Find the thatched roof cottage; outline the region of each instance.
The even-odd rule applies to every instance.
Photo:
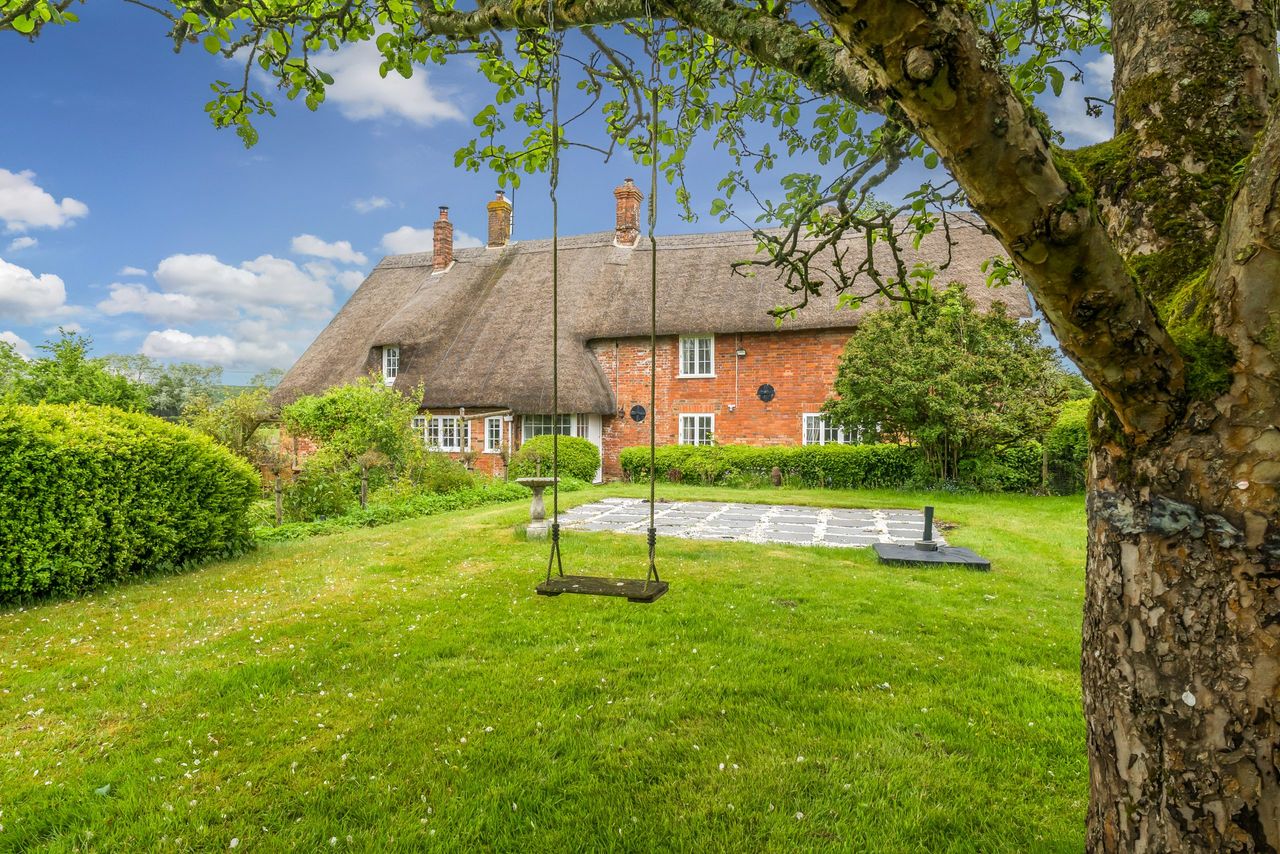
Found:
[[[401,389],[425,386],[422,418],[415,422],[429,444],[449,452],[474,451],[479,466],[494,470],[524,439],[551,431],[551,242],[510,240],[511,205],[501,194],[489,204],[489,241],[485,247],[454,250],[447,207],[435,225],[435,252],[385,257],[288,373],[274,393],[277,404],[376,372]],[[717,441],[765,444],[841,441],[844,437],[824,425],[818,410],[831,393],[838,357],[861,317],[881,304],[847,311],[829,291],[779,326],[768,311],[796,300],[771,270],[747,278],[731,270],[731,263],[753,257],[756,242],[749,231],[658,237],[657,400],[656,425],[660,443]],[[641,193],[629,179],[615,190],[615,229],[560,239],[560,430],[589,438],[603,450],[605,476],[617,474],[617,453],[623,446],[647,443],[648,425],[631,418],[633,406],[649,407],[650,246],[639,230]],[[937,264],[951,257],[943,278],[964,283],[980,306],[1002,301],[1013,314],[1030,315],[1027,297],[1022,288],[989,289],[980,266],[1001,249],[976,227],[961,227],[950,250],[941,232],[925,238],[916,259]]]

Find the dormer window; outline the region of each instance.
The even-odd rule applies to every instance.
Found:
[[[388,346],[382,348],[382,373],[385,384],[389,386],[393,385],[396,379],[398,372],[400,357],[399,346]]]
[[[679,377],[714,377],[714,336],[710,335],[702,336],[681,336],[680,341]]]

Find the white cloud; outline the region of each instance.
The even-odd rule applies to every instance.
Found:
[[[80,334],[85,331],[83,326],[77,322],[69,322],[65,323],[60,323],[44,329],[43,331],[45,335],[57,335],[64,331],[73,334]]]
[[[433,251],[433,228],[420,229],[405,225],[382,236],[381,244],[384,249],[394,254],[404,254]],[[454,235],[454,249],[459,249],[479,247],[483,245],[480,240],[464,232],[455,230]]]
[[[123,276],[147,276],[147,271],[141,268],[130,266],[125,266],[119,271],[118,275]]]
[[[384,78],[378,73],[382,58],[374,42],[370,40],[352,44],[327,57],[313,59],[313,64],[334,76],[334,83],[327,88],[326,100],[335,103],[345,117],[355,120],[378,119],[395,116],[425,126],[444,120],[461,120],[465,117],[458,108],[440,97],[429,85],[427,72],[422,67],[415,67],[413,77],[406,79],[393,71]]]
[[[28,236],[21,236],[12,240],[7,247],[7,251],[15,253],[26,249],[33,248],[39,243],[36,238]]]
[[[365,214],[369,213],[373,211],[389,207],[391,204],[390,200],[384,197],[376,196],[372,196],[367,198],[354,200],[351,205],[358,213]]]
[[[354,291],[364,281],[364,273],[356,271],[344,271],[338,274],[337,279],[338,283],[348,291]]]
[[[368,261],[364,254],[354,250],[350,242],[345,240],[332,242],[327,242],[311,234],[304,234],[293,237],[291,244],[293,253],[337,261],[342,263],[363,265]]]
[[[9,232],[23,232],[31,228],[60,228],[70,223],[76,218],[86,216],[90,210],[84,203],[69,197],[58,200],[35,183],[35,173],[30,171],[12,172],[0,167],[0,216]]]
[[[1087,62],[1084,66],[1090,74],[1096,75],[1099,79],[1087,81],[1092,88],[1102,88],[1110,91],[1114,74],[1114,56],[1110,54],[1102,54],[1097,59]]]
[[[236,353],[236,346],[233,340],[225,335],[198,336],[174,329],[161,330],[148,333],[139,352],[152,358],[224,364],[233,363]]]
[[[264,255],[235,267],[222,262],[212,255],[203,254],[191,255],[180,254],[167,257],[160,262],[155,273],[156,281],[164,292],[208,299],[223,306],[252,310],[256,308],[283,307],[296,310],[308,316],[324,315],[332,309],[333,293],[327,282],[300,268],[292,261]]]
[[[173,328],[151,331],[144,340],[139,352],[152,358],[179,361],[190,361],[232,367],[258,368],[287,366],[293,361],[295,354],[289,343],[279,340],[278,331],[271,325],[247,329],[248,336],[233,338],[227,335],[196,335]],[[265,342],[255,338],[266,338]]]
[[[7,342],[21,358],[28,360],[34,356],[34,348],[25,340],[12,331],[4,331],[0,333],[0,342]]]
[[[1104,110],[1100,116],[1087,115],[1085,96],[1109,100],[1111,93],[1111,82],[1114,71],[1114,58],[1108,53],[1086,63],[1083,81],[1067,80],[1060,96],[1042,102],[1053,126],[1064,134],[1068,146],[1074,147],[1098,143],[1110,139],[1114,132],[1113,118],[1110,110]]]
[[[60,277],[52,274],[37,275],[27,269],[0,259],[0,315],[20,320],[52,315],[66,309],[66,288]]]
[[[220,316],[234,316],[234,307],[222,307],[208,300],[200,299],[181,293],[168,293],[153,291],[141,284],[129,283],[111,283],[109,298],[99,302],[97,308],[107,315],[115,316],[131,313],[139,314],[151,319],[170,322],[195,320]],[[232,308],[229,314],[226,308]]]

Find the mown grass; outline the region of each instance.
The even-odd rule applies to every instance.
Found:
[[[0,613],[0,849],[104,850],[311,850],[1036,851],[1081,849],[1087,782],[1078,675],[1084,524],[1080,499],[933,495],[951,540],[991,556],[995,572],[880,568],[868,551],[663,540],[658,551],[672,592],[651,606],[583,597],[538,598],[532,591],[545,566],[545,543],[523,541],[512,529],[528,512],[523,504],[476,509],[284,544],[178,576],[152,579],[74,600]],[[569,533],[563,547],[573,572],[643,574],[643,537]],[[918,507],[927,497],[886,492],[742,491],[661,486],[667,497]],[[643,486],[613,486],[565,495],[566,504],[646,491]]]

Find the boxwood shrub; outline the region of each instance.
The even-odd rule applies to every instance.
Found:
[[[559,465],[561,473],[588,482],[593,481],[600,464],[600,453],[594,444],[584,438],[561,435],[559,445]],[[509,471],[511,477],[551,476],[552,464],[552,435],[535,436],[524,442],[511,460]]]
[[[259,492],[259,477],[250,465],[195,431],[150,416],[83,404],[41,406],[0,406],[0,603],[10,603],[48,594],[72,594],[150,571],[184,566],[196,561],[240,552],[251,544],[247,511]]]
[[[656,453],[656,467],[660,478],[716,484],[729,482],[743,476],[769,477],[774,467],[805,485],[839,488],[888,487],[904,486],[916,481],[919,457],[915,447],[895,444],[871,445],[820,445],[759,447],[738,445],[699,446],[677,445],[660,446]],[[648,480],[649,448],[641,446],[624,449],[620,455],[620,467],[631,480]]]

